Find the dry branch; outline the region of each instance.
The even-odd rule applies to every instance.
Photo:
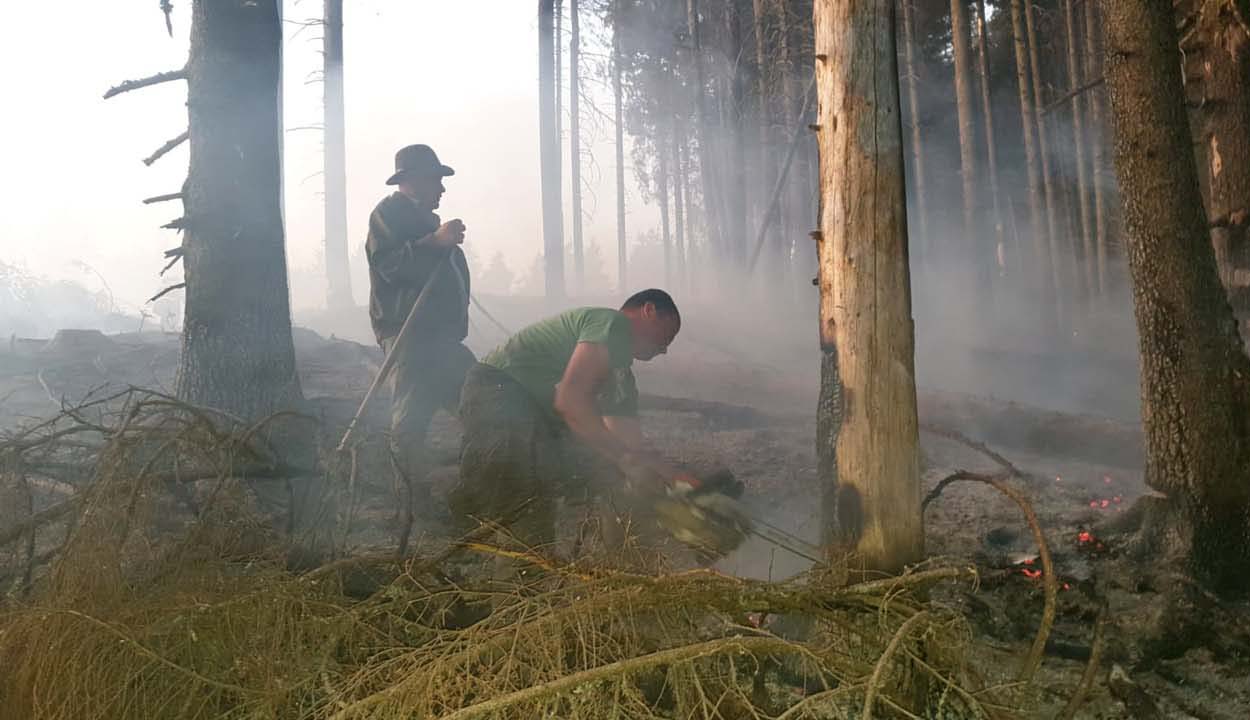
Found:
[[[150,298],[147,302],[150,303],[154,302],[170,292],[187,287],[186,286],[186,282],[182,282],[165,288]]]
[[[1042,112],[1043,115],[1048,114],[1073,98],[1098,87],[1105,83],[1105,77],[1100,77],[1072,90],[1059,98],[1046,105]]]
[[[1095,679],[1099,673],[1106,625],[1108,621],[1108,609],[1104,603],[1096,621],[1094,636],[1092,641],[1089,660],[1081,679],[1074,693],[1065,706],[1056,716],[1056,720],[1071,720],[1084,702]]]
[[[180,200],[184,198],[184,193],[180,192],[160,195],[147,198],[142,201],[143,205],[176,200]]]
[[[867,687],[861,716],[863,720],[871,720],[877,695],[884,679],[885,673],[898,648],[902,642],[921,621],[925,620],[930,616],[927,612],[921,611],[909,618],[896,632],[883,652],[876,665]]]
[[[129,80],[111,88],[102,96],[105,100],[120,94],[157,84],[178,80],[187,80],[187,73],[186,68],[176,70],[164,72],[136,80]]]
[[[150,166],[166,154],[181,144],[189,139],[189,130],[182,133],[178,136],[168,141],[146,158],[142,159],[146,166]]]

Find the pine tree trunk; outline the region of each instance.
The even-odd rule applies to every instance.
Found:
[[[777,31],[782,97],[781,124],[789,132],[794,132],[799,125],[796,82],[797,64],[793,45],[790,40],[791,30],[790,14],[787,0],[774,0],[773,12],[778,21]],[[780,220],[783,248],[790,261],[786,269],[792,280],[800,255],[796,241],[809,229],[809,223],[801,223],[797,212],[800,206],[798,193],[799,183],[794,179],[798,172],[791,172],[785,184],[780,213]],[[793,288],[810,290],[810,286],[803,288],[807,281],[800,278],[797,283],[792,283]]]
[[[1250,319],[1250,40],[1228,2],[1201,11],[1197,33],[1202,42],[1202,73],[1196,142],[1200,144],[1204,161],[1200,170],[1205,177],[1207,211],[1220,274],[1235,314],[1243,321]]]
[[[657,172],[654,180],[657,200],[659,204],[661,220],[661,232],[663,251],[663,267],[665,288],[671,288],[673,279],[672,242],[669,207],[669,147],[658,128],[654,138],[657,161]]]
[[[187,402],[218,408],[252,420],[300,402],[301,394],[294,362],[281,205],[281,7],[277,1],[197,0],[193,3],[188,80],[190,167],[184,200],[186,221],[184,262],[186,288],[185,317],[176,395]]]
[[[706,97],[706,81],[701,40],[702,27],[698,0],[687,0],[687,29],[692,42],[691,59],[695,77],[694,100],[698,138],[699,171],[702,187],[702,197],[708,237],[709,253],[714,246],[721,254],[720,262],[727,262],[729,254],[728,240],[721,210],[719,184],[716,179],[712,137],[709,126],[709,114]]]
[[[327,307],[331,309],[344,309],[356,306],[352,295],[347,245],[347,234],[343,57],[343,0],[325,0],[324,8],[323,73],[325,218],[324,259],[327,281]]]
[[[613,27],[613,60],[612,64],[615,128],[617,241],[618,263],[618,293],[625,293],[628,285],[628,271],[625,213],[625,183],[622,81],[622,60],[619,33],[619,28]]]
[[[1170,550],[1186,552],[1199,577],[1220,590],[1241,590],[1250,585],[1250,390],[1250,362],[1244,354],[1218,274],[1201,199],[1197,170],[1184,105],[1177,36],[1171,0],[1121,0],[1104,5],[1106,44],[1105,68],[1115,134],[1114,157],[1124,203],[1125,238],[1141,352],[1142,415],[1147,447],[1146,479],[1150,486],[1165,493],[1186,523]]]
[[[954,61],[954,80],[959,131],[960,167],[963,195],[963,228],[967,245],[963,250],[975,267],[979,268],[983,265],[982,248],[979,241],[980,234],[976,219],[976,179],[975,134],[970,83],[971,72],[968,43],[968,24],[964,6],[965,0],[950,0],[952,45]]]
[[[554,34],[554,0],[539,0],[539,114],[542,214],[543,221],[545,288],[548,299],[561,300],[565,295],[563,233],[560,176],[560,145],[557,131],[556,88],[554,50],[556,45]]]
[[[728,165],[728,192],[726,196],[726,230],[730,243],[730,258],[732,266],[739,272],[744,268],[747,250],[747,195],[746,190],[745,139],[746,75],[743,61],[731,62],[730,93],[730,102],[726,110],[725,124],[729,129]],[[728,44],[728,58],[740,58],[743,50],[742,27],[739,9],[735,1],[726,4],[726,16]]]
[[[1041,187],[1039,162],[1036,139],[1036,129],[1034,103],[1029,71],[1030,65],[1027,48],[1021,0],[1011,0],[1010,8],[1023,140],[1026,159],[1027,184],[1031,238],[1034,250],[1034,275],[1042,292],[1049,328],[1054,331],[1056,318],[1053,312],[1056,306],[1054,298],[1060,290],[1055,281],[1055,275],[1051,272],[1052,260],[1042,214],[1044,205]]]
[[[1087,111],[1089,119],[1088,138],[1092,157],[1091,180],[1094,203],[1094,231],[1095,237],[1098,291],[1101,296],[1107,294],[1107,236],[1104,183],[1105,161],[1103,138],[1103,115],[1100,89],[1096,88],[1086,92]],[[1100,32],[1096,17],[1096,3],[1086,0],[1083,4],[1085,26],[1086,78],[1092,80],[1102,76],[1103,72],[1095,39]]]
[[[1093,233],[1090,214],[1085,143],[1084,122],[1081,99],[1078,94],[1073,94],[1070,100],[1072,119],[1072,134],[1077,174],[1077,207],[1079,211],[1079,231],[1083,252],[1081,261],[1087,296],[1093,296],[1098,288]],[[1086,82],[1080,70],[1078,41],[1073,0],[1064,0],[1065,29],[1067,50],[1067,78],[1070,92],[1074,92]]]
[[[579,11],[578,0],[570,0],[570,20],[571,32],[569,56],[570,72],[570,148],[573,250],[574,262],[574,289],[579,294],[585,292],[584,283],[583,232],[580,160],[581,155],[580,120],[580,70],[579,66],[580,44]],[[596,288],[596,292],[604,290]]]
[[[674,116],[673,129],[672,156],[673,160],[671,176],[672,176],[674,216],[675,251],[674,256],[673,287],[680,289],[684,287],[686,282],[685,272],[686,260],[685,214],[683,182],[685,173],[682,156],[682,147],[685,141],[681,133],[679,121]]]
[[[1033,94],[1033,110],[1038,142],[1038,153],[1041,161],[1042,179],[1044,194],[1044,211],[1046,222],[1046,232],[1053,285],[1055,289],[1055,315],[1059,325],[1063,324],[1065,299],[1065,285],[1062,280],[1063,257],[1059,251],[1059,240],[1056,219],[1056,206],[1057,200],[1050,167],[1047,125],[1043,111],[1045,104],[1045,97],[1042,91],[1038,47],[1034,26],[1032,0],[1024,0],[1024,16]]]
[[[853,550],[866,569],[895,572],[923,557],[919,455],[902,142],[899,105],[894,3],[847,0],[816,0],[814,4],[821,204],[819,252],[820,336],[823,355],[817,445],[823,488],[823,523],[831,549]]]
[[[758,164],[753,180],[761,190],[752,193],[755,198],[756,217],[760,223],[767,223],[768,202],[767,191],[774,186],[778,171],[777,146],[773,139],[773,128],[775,121],[771,108],[771,101],[777,89],[771,85],[773,77],[767,41],[767,12],[768,0],[752,0],[757,89],[756,118],[758,126]],[[775,276],[771,279],[775,283],[784,277],[786,262],[776,224],[768,223],[766,230],[766,253]]]
[[[701,248],[696,239],[697,237],[690,179],[692,168],[692,162],[688,138],[683,136],[681,146],[681,159],[683,171],[680,175],[682,204],[685,210],[685,234],[686,246],[682,255],[681,277],[690,295],[695,295],[700,291],[702,278],[695,269],[704,267],[703,259],[706,247]]]
[[[987,29],[984,0],[976,0],[977,50],[985,141],[988,173],[994,217],[995,235],[995,253],[1000,274],[1006,270],[1005,259],[1006,254],[1003,216],[1001,208],[997,166],[996,143],[990,88],[990,80],[987,57]]]
[[[927,224],[928,216],[925,183],[924,147],[920,127],[920,118],[917,87],[918,82],[917,69],[914,56],[915,52],[914,3],[918,0],[901,0],[903,15],[905,68],[908,88],[909,108],[909,116],[911,129],[911,146],[913,162],[913,178],[916,202],[916,217],[918,221],[919,236],[915,245],[923,265],[931,261],[932,249],[930,245]]]

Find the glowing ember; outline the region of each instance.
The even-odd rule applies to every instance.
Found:
[[[1087,531],[1081,531],[1078,535],[1078,543],[1082,544],[1092,542],[1094,538],[1091,532]]]
[[[1063,479],[1059,476],[1056,476],[1055,479],[1056,482],[1061,482],[1062,480]]]
[[[1111,477],[1109,476],[1103,475],[1103,480],[1105,484],[1110,484],[1113,482]]]
[[[1032,570],[1024,567],[1021,571],[1024,575],[1032,579],[1036,579],[1042,576],[1042,571],[1038,570]]]
[[[1100,501],[1100,507],[1105,509],[1106,508],[1110,505],[1110,500],[1106,499],[1104,499]]]
[[[1091,508],[1098,508],[1099,504],[1097,500],[1091,500],[1089,504]]]
[[[1062,589],[1066,591],[1071,589],[1071,588],[1070,584],[1065,582],[1062,586]]]

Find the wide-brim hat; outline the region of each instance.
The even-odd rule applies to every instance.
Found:
[[[417,175],[444,177],[454,175],[455,171],[450,167],[442,164],[433,150],[428,145],[418,144],[403,147],[395,154],[395,173],[386,181],[386,185],[397,185],[404,176]]]

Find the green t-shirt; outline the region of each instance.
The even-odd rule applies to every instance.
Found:
[[[612,373],[599,394],[598,403],[600,412],[606,416],[633,416],[637,414],[638,401],[636,384],[632,372],[632,336],[629,319],[618,311],[607,308],[582,307],[568,311],[526,327],[484,358],[482,362],[507,373],[525,387],[540,405],[549,411],[553,409],[555,387],[561,379],[577,344],[581,342],[599,343],[608,346]]]

